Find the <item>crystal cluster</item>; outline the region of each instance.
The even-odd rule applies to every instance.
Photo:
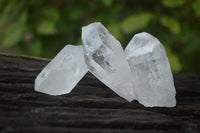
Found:
[[[157,106],[164,107],[172,107],[176,105],[175,93],[176,95],[173,78],[168,60],[164,48],[158,39],[149,34],[144,32],[135,35],[129,43],[124,51],[120,44],[101,23],[93,23],[82,28],[82,38],[83,46],[77,46],[67,45],[42,71],[35,80],[35,90],[52,95],[59,95],[69,93],[87,72],[89,71],[96,77],[120,96],[129,101],[135,100],[147,107],[153,107]]]

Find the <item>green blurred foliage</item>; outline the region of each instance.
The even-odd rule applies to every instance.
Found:
[[[157,37],[163,44],[165,48],[173,71],[178,72],[183,71],[185,72],[200,73],[200,0],[121,0],[45,0],[0,0],[0,50],[8,52],[36,56],[52,58],[67,44],[81,45],[81,27],[90,23],[99,21],[103,23],[108,29],[122,44],[125,47],[134,34],[139,32],[146,31]]]

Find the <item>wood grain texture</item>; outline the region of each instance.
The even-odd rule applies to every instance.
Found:
[[[177,101],[177,106],[173,108],[146,108],[135,101],[130,103],[121,98],[104,85],[91,74],[89,73],[83,78],[70,94],[58,96],[51,96],[34,91],[34,79],[50,60],[29,57],[0,54],[0,133],[7,133],[17,132],[22,133],[36,133],[45,132],[68,133],[70,132],[75,133],[79,132],[92,133],[102,133],[106,132],[119,133],[194,133],[200,133],[200,76],[190,74],[178,73],[174,74],[174,77],[177,93],[176,97]]]

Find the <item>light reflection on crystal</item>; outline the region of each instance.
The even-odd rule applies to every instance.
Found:
[[[58,54],[42,71],[35,80],[35,90],[44,93],[52,95],[59,95],[69,93],[87,72],[88,70],[101,81],[120,96],[129,101],[135,100],[147,107],[161,106],[162,107],[172,107],[176,105],[175,93],[176,95],[173,78],[167,56],[164,48],[158,39],[147,33],[140,33],[135,35],[129,43],[124,51],[121,46],[121,45],[109,32],[101,23],[93,23],[82,28],[82,36],[83,46],[76,46],[68,45],[64,48]]]

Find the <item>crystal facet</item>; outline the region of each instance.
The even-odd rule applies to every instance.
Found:
[[[165,107],[172,107],[176,105],[175,93],[176,95],[173,78],[167,56],[164,48],[158,39],[149,34],[144,32],[135,35],[129,43],[124,52],[120,44],[101,23],[93,23],[82,28],[82,36],[83,46],[76,46],[68,45],[64,48],[61,51],[42,71],[35,80],[35,90],[41,92],[52,95],[59,95],[69,93],[82,78],[86,74],[88,70],[101,81],[120,96],[129,101],[136,99],[142,104],[147,107],[152,107],[156,106]]]
[[[131,79],[131,73],[129,65],[125,57],[125,55],[120,43],[114,38],[104,26],[100,23],[93,23],[89,25],[82,28],[82,39],[85,58],[86,63],[88,66],[90,72],[106,85],[109,87],[120,96],[124,98],[129,101],[132,101],[135,97],[134,88],[133,90]]]
[[[37,77],[35,81],[35,90],[41,92],[52,95],[59,95],[69,93],[82,78],[86,73],[88,70],[86,65],[85,62],[83,54],[83,48],[82,46],[78,46],[66,45],[57,55],[42,71]]]
[[[164,48],[158,39],[147,33],[143,32],[143,33],[136,34],[129,43],[125,50],[126,57],[129,63],[131,70],[132,74],[131,74],[134,87],[136,95],[136,99],[142,104],[145,106],[149,107],[158,106],[172,107],[176,105],[176,101],[175,96],[176,92],[175,90],[173,78],[168,60]]]

